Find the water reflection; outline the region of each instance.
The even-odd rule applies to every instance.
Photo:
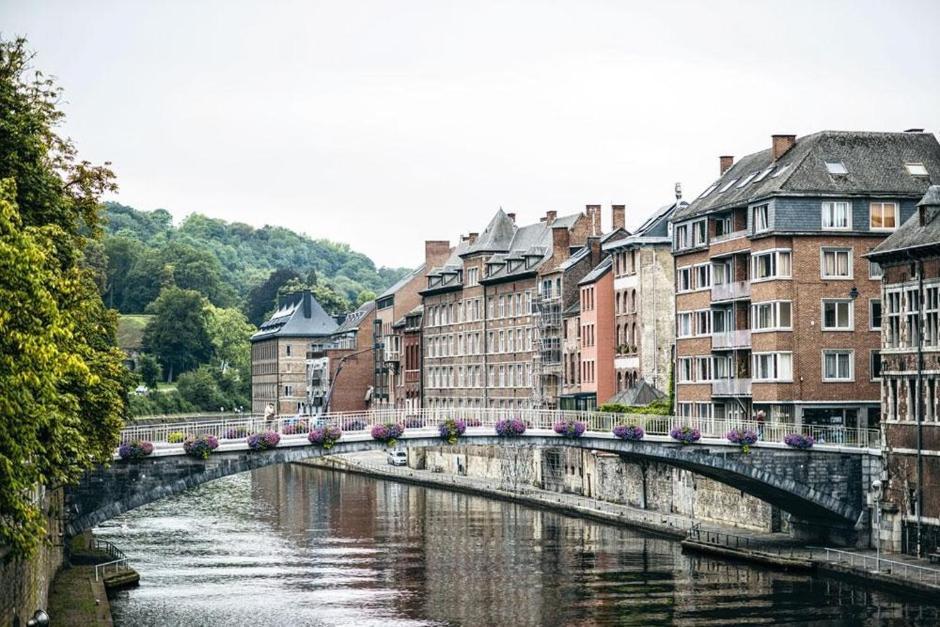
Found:
[[[130,513],[97,531],[123,548],[142,575],[142,587],[122,594],[112,603],[116,625],[430,625],[745,624],[880,624],[885,622],[937,624],[936,608],[916,605],[833,580],[803,577],[682,554],[676,542],[502,502],[295,466],[279,466],[223,479]]]

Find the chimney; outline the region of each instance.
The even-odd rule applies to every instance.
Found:
[[[795,145],[796,139],[796,135],[776,135],[772,135],[772,150],[773,160],[776,161]]]
[[[569,257],[570,253],[569,247],[570,245],[570,234],[566,226],[552,227],[553,251],[552,262],[555,264],[561,263]]]
[[[450,255],[450,248],[449,241],[445,240],[425,240],[425,263],[427,270],[437,267],[442,266]]]
[[[586,213],[591,222],[591,235],[601,235],[600,214],[601,205],[586,205]]]
[[[546,212],[545,221],[550,226],[555,220],[557,216],[557,210],[550,210]]]
[[[590,267],[592,268],[598,265],[601,260],[601,250],[600,237],[588,237],[587,244],[590,250]]]
[[[625,229],[625,205],[611,205],[612,229],[615,230],[619,228]]]
[[[515,223],[516,221],[516,213],[507,213],[507,215],[512,222]]]
[[[312,294],[310,290],[304,290],[302,295],[303,303],[303,317],[309,319],[312,315],[312,302],[313,298]]]
[[[720,164],[720,176],[724,175],[725,172],[732,167],[734,161],[734,157],[729,155],[719,156]]]
[[[476,241],[480,233],[476,232],[472,232],[468,234],[468,240],[471,245]]]

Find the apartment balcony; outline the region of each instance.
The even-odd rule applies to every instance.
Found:
[[[720,379],[712,382],[712,396],[751,396],[752,392],[751,379]]]
[[[745,238],[747,237],[747,229],[741,230],[714,236],[710,239],[710,243],[713,244]]]
[[[739,281],[737,282],[713,285],[711,289],[711,298],[713,302],[720,301],[730,301],[744,299],[749,299],[751,295],[751,288],[750,281]]]
[[[712,336],[712,350],[724,350],[743,349],[751,347],[751,329],[743,329],[728,332],[714,333]]]
[[[384,358],[384,362],[396,362],[396,363],[400,361],[401,356],[399,351],[385,351]]]

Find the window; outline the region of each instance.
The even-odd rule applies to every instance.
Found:
[[[732,231],[732,220],[731,216],[723,216],[715,219],[715,235],[718,236],[729,235]]]
[[[821,254],[821,274],[822,278],[833,279],[851,279],[853,275],[852,272],[852,249],[831,249],[823,248]]]
[[[823,311],[822,330],[852,330],[854,326],[853,315],[853,308],[851,300],[823,300]]]
[[[760,174],[752,181],[755,183],[759,182],[765,179],[773,170],[775,166],[770,166],[761,171]]]
[[[758,171],[754,171],[746,176],[738,183],[737,188],[743,188],[755,178],[759,173]]]
[[[881,366],[882,364],[879,350],[870,350],[870,378],[872,381],[881,379]]]
[[[920,331],[918,323],[918,314],[920,310],[920,296],[919,291],[916,287],[905,290],[905,299],[907,314],[906,326],[907,334],[907,346],[913,347],[918,344]]]
[[[719,191],[719,193],[723,193],[729,189],[736,183],[738,179],[734,178],[726,183]]]
[[[697,335],[704,336],[709,336],[711,333],[711,310],[704,310],[695,312]]]
[[[692,312],[677,313],[677,337],[692,337]]]
[[[926,168],[923,163],[916,162],[914,163],[905,163],[905,167],[912,176],[930,176]]]
[[[884,338],[885,346],[890,347],[900,347],[901,313],[901,291],[894,291],[887,293],[887,332]]]
[[[689,225],[686,224],[675,226],[674,241],[674,246],[676,250],[684,249],[689,247]]]
[[[822,229],[845,230],[851,228],[851,218],[850,203],[842,201],[834,201],[832,202],[823,202],[821,211],[822,215]]]
[[[825,163],[827,171],[831,174],[836,175],[844,175],[848,174],[847,169],[842,161],[826,161]]]
[[[924,344],[928,346],[936,346],[940,345],[940,317],[940,286],[932,286],[925,289]]]
[[[770,227],[769,222],[769,205],[763,204],[754,207],[752,211],[753,221],[753,232],[757,233],[769,230]]]
[[[707,196],[711,193],[718,187],[718,186],[717,182],[706,189],[699,197],[699,198],[703,198]]]
[[[467,287],[470,287],[478,285],[479,280],[479,268],[469,268],[467,272]]]
[[[792,329],[791,301],[777,301],[775,302],[757,303],[752,305],[753,327],[753,331],[761,331],[782,329],[787,330]]]
[[[708,382],[712,380],[712,361],[711,357],[696,357],[697,365],[697,380],[700,382]]]
[[[710,287],[711,283],[711,268],[710,264],[702,264],[694,267],[695,277],[695,289],[704,289]]]
[[[824,365],[823,368],[823,381],[852,381],[854,377],[853,366],[853,351],[849,350],[827,350],[823,352]]]
[[[677,269],[677,291],[682,292],[692,290],[692,276],[690,267],[685,267]]]
[[[869,260],[869,278],[871,279],[880,280],[883,276],[883,271],[882,267],[877,263]]]
[[[678,359],[678,382],[683,383],[687,383],[694,382],[694,363],[692,358],[684,357]]]
[[[765,280],[777,278],[790,278],[791,274],[791,255],[790,251],[782,251],[777,250],[760,253],[756,253],[752,255],[752,271],[753,281]]]
[[[894,202],[872,202],[870,205],[870,228],[873,230],[893,230],[897,227],[898,219],[898,204]]]
[[[697,246],[705,244],[707,242],[706,235],[706,230],[707,220],[700,220],[692,223],[692,246]]]
[[[290,357],[291,355],[291,345],[287,344],[288,345],[285,345],[286,352],[286,356]]]
[[[781,176],[786,172],[787,172],[790,167],[791,164],[787,164],[785,165],[784,165],[778,170],[773,174],[771,178],[777,178]]]
[[[293,396],[293,389],[291,385],[285,385],[284,388],[284,396],[288,397]]]
[[[792,353],[753,353],[753,369],[754,379],[758,381],[792,381]]]
[[[881,299],[869,299],[869,330],[880,330],[882,326],[882,312]]]

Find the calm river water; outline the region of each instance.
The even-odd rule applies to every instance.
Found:
[[[940,612],[935,606],[922,605],[832,579],[797,576],[682,554],[677,542],[509,503],[297,466],[279,466],[226,478],[132,512],[95,531],[124,550],[141,576],[141,587],[120,594],[111,604],[116,626],[171,625],[383,625],[744,625],[939,624]]]

